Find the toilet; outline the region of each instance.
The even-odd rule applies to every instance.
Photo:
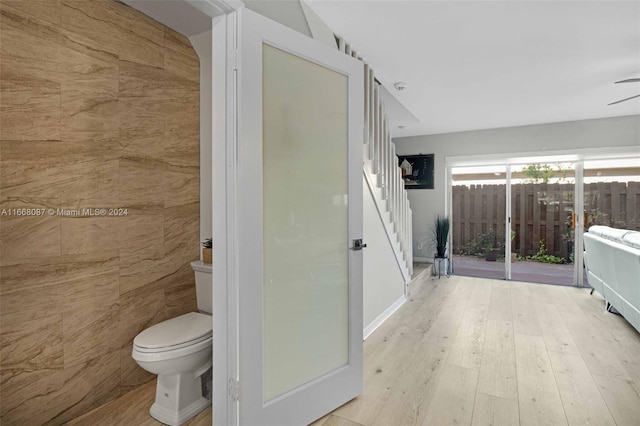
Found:
[[[212,265],[196,261],[191,263],[196,279],[196,291],[198,312],[191,312],[154,325],[138,334],[134,339],[132,357],[143,369],[157,375],[156,398],[150,409],[150,415],[157,420],[171,426],[181,425],[209,406],[211,401],[212,333]]]

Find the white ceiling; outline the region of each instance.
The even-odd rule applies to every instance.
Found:
[[[612,84],[618,80],[640,77],[640,1],[406,1],[306,0],[313,9],[336,34],[343,36],[374,69],[379,80],[418,120],[395,118],[393,136],[446,133],[461,131],[640,114],[640,97],[611,107],[606,104],[640,93],[640,83]],[[396,92],[392,84],[399,81],[408,82],[408,90]]]

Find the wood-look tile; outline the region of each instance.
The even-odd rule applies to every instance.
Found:
[[[81,364],[96,358],[107,352],[119,351],[122,340],[118,322],[118,315],[117,304],[113,304],[105,307],[105,312],[101,314],[97,314],[87,319],[87,323],[79,323],[75,322],[69,325],[65,320],[64,327],[64,368],[68,369],[73,366]]]
[[[130,7],[114,2],[105,1],[91,2],[80,0],[64,0],[61,11],[61,24],[66,36],[78,43],[90,46],[98,46],[102,49],[117,55],[123,60],[132,61],[162,68],[163,62],[163,26],[157,22]]]
[[[62,326],[62,315],[58,314],[35,320],[9,324],[0,323],[0,370],[20,371],[25,370],[54,369],[63,369],[63,358],[62,345],[63,341]]]
[[[132,351],[133,345],[129,344],[120,349],[120,381],[121,391],[125,393],[138,388],[146,383],[155,379],[156,375],[148,372],[140,367],[132,357]]]
[[[184,267],[189,266],[188,263],[193,260],[198,260],[200,255],[199,228],[199,223],[200,219],[199,212],[199,202],[164,208],[164,239],[165,267],[163,268],[167,273],[173,273]]]
[[[636,351],[640,351],[640,341],[637,340],[638,332],[624,317],[606,312],[604,308],[605,304],[604,299],[596,291],[591,296],[588,289],[582,288],[571,288],[566,291],[572,298],[580,310],[578,315],[583,315],[589,323],[604,326],[612,337]]]
[[[168,318],[176,317],[189,312],[193,312],[197,310],[197,302],[194,272],[189,262],[172,274],[162,279],[159,283],[165,290],[165,310]]]
[[[57,200],[29,198],[4,197],[0,200],[1,208],[11,213],[0,217],[0,252],[3,256],[0,260],[0,266],[16,260],[33,259],[60,255],[61,251],[60,228],[60,219],[55,215],[49,215],[49,210],[59,208]],[[39,210],[37,215],[33,213],[22,216],[23,209]],[[14,208],[19,215],[14,216]],[[28,214],[28,210],[23,211]]]
[[[119,112],[118,104],[119,72],[119,61],[117,56],[95,49],[91,49],[65,38],[65,67],[60,71],[61,91],[61,128],[68,132],[81,131],[85,132],[114,131],[119,129],[117,117]]]
[[[145,329],[169,318],[165,309],[164,290],[165,289],[156,284],[151,284],[131,291],[121,296],[119,300],[118,319],[119,335],[120,347],[132,343],[135,336]]]
[[[567,423],[562,403],[552,367],[542,337],[515,333],[515,342],[519,407],[520,408],[520,425],[530,425],[549,424],[558,425]]]
[[[119,217],[64,217],[60,219],[61,247],[62,254],[68,255],[69,254],[90,253],[107,250],[111,251],[119,249],[118,241],[115,235],[122,219]],[[109,207],[100,203],[99,207],[94,207],[94,209]]]
[[[0,96],[2,100],[0,107],[0,139],[7,140],[27,141],[36,140],[60,140],[60,112],[61,88],[59,83],[45,80],[11,80],[3,77],[0,83]]]
[[[78,418],[72,420],[67,423],[67,426],[87,426],[146,425],[160,425],[149,415],[148,411],[155,398],[155,391],[156,381],[153,380],[130,391],[121,397],[102,406]]]
[[[491,361],[496,370],[504,368],[517,370],[518,383],[508,379],[505,385],[491,388],[501,390],[505,398],[483,392],[483,363],[479,372],[447,364],[451,343],[438,347],[432,344],[434,336],[442,337],[445,330],[453,333],[462,326],[465,311],[473,310],[477,287],[471,279],[457,277],[450,280],[448,287],[436,282],[424,282],[425,288],[414,287],[413,302],[408,302],[364,343],[364,370],[365,385],[363,395],[316,422],[320,425],[334,417],[364,425],[386,425],[453,424],[452,417],[460,424],[558,424],[593,419],[588,416],[583,419],[580,415],[591,412],[588,406],[596,397],[588,376],[592,377],[617,424],[632,425],[640,423],[640,404],[635,381],[592,375],[575,355],[549,352],[541,336],[514,334],[512,321],[488,320],[483,343],[483,361]],[[155,383],[153,381],[79,419],[72,424],[137,425],[158,425],[146,413],[153,400]],[[590,327],[586,316],[582,316],[582,327],[593,333],[588,335],[598,344],[598,338],[611,339],[611,334],[602,327]],[[422,325],[420,314],[443,305],[425,330],[410,327],[411,322]],[[616,350],[627,350],[640,342],[637,334],[625,342],[611,342]],[[211,424],[211,410],[206,410],[189,424]],[[145,402],[141,402],[133,395],[141,388],[146,388]],[[486,312],[490,304],[480,299],[479,310]],[[129,347],[120,352],[122,364],[127,360]],[[593,312],[600,312],[600,306],[593,305]],[[580,351],[594,349],[586,344]],[[477,374],[477,388],[472,378]],[[445,318],[455,323],[446,325]],[[572,332],[574,323],[566,327]],[[468,290],[457,287],[466,284]],[[470,293],[468,304],[463,303]],[[452,315],[451,308],[459,312]],[[500,283],[499,288],[509,288]]]
[[[442,300],[452,292],[453,286],[445,284],[438,280],[432,280],[426,276],[424,279],[420,279],[418,283],[411,283],[414,287],[411,294],[402,309],[398,311],[394,314],[394,325],[403,325],[427,331],[432,327],[433,323],[443,308]],[[365,347],[370,342],[375,342],[377,339],[384,338],[386,333],[392,333],[395,327],[386,321],[378,329],[379,331],[369,337],[365,343]]]
[[[165,198],[165,206],[170,207],[198,203],[200,198],[199,189],[199,168],[194,166],[189,166],[169,165],[164,176],[164,185],[166,189]]]
[[[549,355],[566,416],[570,425],[612,425],[616,424],[588,369],[581,356],[572,354],[549,351]],[[589,401],[585,406],[584,401]]]
[[[415,343],[424,337],[424,331],[402,327],[401,331],[395,335],[393,340],[386,345],[384,351],[378,359],[365,365],[364,380],[364,390],[361,395],[336,410],[335,415],[363,424],[372,424],[380,412],[381,408],[395,391],[395,385],[406,368],[413,364],[415,357],[421,355]]]
[[[105,130],[111,131],[118,130],[118,122],[115,118],[119,112],[117,63],[105,65],[101,64],[87,65],[90,69],[76,73],[65,75],[61,84],[60,105],[60,114],[61,126],[70,131],[95,132]]]
[[[543,303],[534,302],[534,306],[536,314],[541,326],[542,333],[547,350],[551,351],[574,354],[579,354],[580,352],[569,331],[566,327],[558,309],[555,305]]]
[[[513,324],[509,322],[493,320],[488,320],[483,344],[481,364],[479,374],[478,391],[490,395],[507,399],[512,399],[517,400],[516,361],[514,339]]]
[[[514,331],[520,334],[527,334],[537,336],[542,336],[542,333],[529,291],[527,286],[515,283],[511,290],[511,300],[512,306]]]
[[[119,272],[117,251],[111,251],[108,259],[104,259],[102,265],[98,268],[88,271],[77,280],[67,285],[67,293],[64,303],[64,364],[65,368],[82,363],[106,353],[114,351],[120,348],[122,340],[118,332]],[[102,252],[103,256],[110,252]]]
[[[149,382],[123,395],[119,398],[104,405],[78,418],[72,420],[65,424],[68,426],[160,426],[163,424],[153,419],[149,414],[149,408],[153,403],[155,396],[156,379]],[[210,426],[212,421],[212,412],[211,407],[209,407],[185,423],[184,426]]]
[[[33,83],[38,80],[59,83],[59,71],[64,65],[64,53],[60,48],[63,43],[63,38],[59,30],[59,25],[35,17],[33,13],[37,13],[33,7],[29,11],[24,8],[16,8],[1,2],[0,7],[2,25],[0,32],[3,41],[0,45],[0,56],[2,60],[0,67],[3,80],[13,80],[26,81]],[[35,1],[30,6],[36,6]],[[54,6],[53,2],[47,6]]]
[[[446,364],[426,416],[422,424],[429,425],[471,424],[473,412],[478,376],[478,371]]]
[[[406,369],[393,387],[384,404],[379,409],[378,414],[373,421],[371,425],[410,424],[422,424],[442,373],[448,353],[449,348],[426,345],[420,345],[411,367]]]
[[[4,371],[0,372],[2,379],[2,383],[0,386],[0,397],[3,401],[0,405],[0,424],[7,425],[38,424],[39,423],[28,423],[24,420],[29,418],[31,409],[42,409],[36,404],[32,404],[29,399],[38,398],[42,401],[49,395],[57,391],[64,384],[64,371],[60,369],[58,370],[38,370]],[[44,417],[41,412],[40,415],[44,423]]]
[[[476,370],[480,370],[485,334],[485,330],[487,323],[487,310],[467,309],[463,317],[456,337],[451,348],[447,363],[449,364]]]
[[[92,292],[88,289],[107,287],[117,278],[117,252],[102,252],[89,255],[60,256],[38,259],[30,259],[8,263],[2,267],[2,278],[0,292],[0,306],[3,324],[13,324],[68,312],[68,305],[78,309],[84,304],[98,304],[96,297],[91,298]]]
[[[591,374],[626,379],[632,379],[631,375],[627,371],[620,361],[618,348],[615,347],[615,342],[610,334],[603,335],[598,329],[591,328],[582,315],[561,312],[562,319],[570,333],[573,340],[576,344]]]
[[[503,398],[478,392],[476,396],[473,414],[472,425],[514,426],[519,424],[519,412],[517,400]]]
[[[164,64],[163,68],[173,75],[181,77],[194,82],[199,82],[199,59],[189,40],[184,35],[180,34],[173,30],[166,28],[164,34]]]
[[[529,294],[532,301],[533,302],[552,304],[554,303],[554,299],[553,294],[549,291],[548,286],[532,283],[520,283],[529,289]]]
[[[22,13],[38,20],[43,20],[55,25],[60,25],[60,0],[50,0],[43,2],[40,0],[2,0],[0,3],[0,7],[14,9]]]
[[[122,60],[119,63],[119,81],[118,92],[119,98],[134,100],[142,98],[164,101],[186,95],[193,101],[193,96],[199,97],[199,86],[198,81],[188,80],[175,75],[162,68],[130,61]],[[181,99],[174,99],[177,103]],[[158,112],[162,110],[155,109]]]
[[[2,141],[1,152],[2,181],[0,187],[4,196],[47,198],[82,198],[117,199],[119,193],[118,180],[118,160],[117,133],[72,133],[63,134],[66,140],[53,142],[49,141]],[[66,209],[73,206],[58,206]]]
[[[322,419],[322,422],[314,423],[312,425],[321,426],[364,426],[360,424],[346,419],[333,414],[332,414]]]
[[[130,216],[97,218],[54,215],[40,222],[0,218],[0,314],[3,366],[0,370],[0,424],[59,424],[113,398],[150,377],[130,359],[130,340],[142,329],[172,315],[195,309],[195,287],[189,262],[198,258],[199,109],[198,60],[188,40],[135,10],[116,1],[54,0],[0,0],[0,88],[3,101],[0,110],[0,191],[14,203],[65,209],[128,207]],[[210,424],[211,410],[193,420]],[[165,205],[169,207],[170,224],[165,228]],[[108,378],[100,373],[109,369]]]
[[[578,288],[559,285],[551,285],[547,287],[547,292],[552,299],[552,303],[556,305],[558,309],[564,312],[568,312],[578,314],[582,313],[579,306],[571,296],[569,293],[579,289]]]
[[[120,200],[125,203],[155,202],[164,201],[167,197],[168,190],[165,187],[165,177],[167,174],[166,163],[158,160],[147,159],[140,157],[128,157],[119,159],[118,178]]]
[[[180,124],[171,123],[166,125],[165,129],[163,151],[167,162],[174,166],[199,167],[199,155],[200,157],[199,143],[195,142],[199,140],[199,132],[200,124],[198,115],[184,118]]]
[[[121,130],[121,137],[120,141],[122,145],[120,152],[120,157],[124,159],[138,159],[164,162],[166,157],[165,151],[166,139],[166,135],[165,126],[153,129],[141,127],[134,127]],[[135,123],[137,126],[139,123]]]
[[[604,399],[611,414],[618,425],[636,425],[640,424],[640,395],[637,390],[633,386],[633,382],[626,380],[597,375],[592,375],[600,393]]]
[[[120,361],[119,352],[113,352],[87,362],[40,378],[12,394],[3,393],[3,415],[0,421],[4,424],[20,425],[43,424],[53,425],[62,423],[76,417],[84,412],[89,408],[102,404],[120,395],[119,371]]]
[[[78,217],[62,217],[61,224],[62,250],[64,254],[75,253],[88,253],[96,251],[118,250],[122,247],[135,248],[144,246],[141,235],[146,235],[144,230],[139,230],[136,223],[150,217],[156,226],[149,226],[158,231],[159,235],[151,235],[153,244],[158,243],[163,239],[162,228],[160,222],[164,214],[164,203],[125,203],[119,200],[101,199],[87,199],[61,199],[60,204],[75,210],[80,210],[83,214]],[[96,212],[102,208],[103,212]],[[137,230],[141,234],[136,234]]]
[[[495,320],[513,322],[513,316],[511,302],[511,290],[498,284],[495,283],[491,291],[491,298],[488,318]]]
[[[119,222],[117,233],[120,250],[120,277],[119,282],[121,295],[154,282],[167,275],[166,271],[162,268],[165,255],[164,240],[164,217],[160,215],[137,215],[128,216]]]

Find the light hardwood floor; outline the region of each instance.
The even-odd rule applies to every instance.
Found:
[[[640,425],[640,334],[621,317],[605,312],[603,298],[579,288],[457,277],[435,279],[425,274],[412,283],[408,302],[364,342],[364,391],[360,396],[316,422],[312,426],[427,425]],[[101,424],[155,425],[146,412],[153,399],[153,382],[71,423],[75,425]],[[210,425],[211,413],[208,409],[190,425]]]

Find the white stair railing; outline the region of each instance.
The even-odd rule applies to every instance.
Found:
[[[403,274],[408,284],[413,270],[412,235],[412,213],[397,157],[395,153],[395,145],[392,140],[388,121],[380,95],[379,84],[376,80],[373,70],[365,62],[365,79],[364,120],[365,124],[364,153],[364,175],[370,188],[375,195],[375,203]],[[361,61],[363,59],[341,38],[337,36],[338,46],[340,51]]]

